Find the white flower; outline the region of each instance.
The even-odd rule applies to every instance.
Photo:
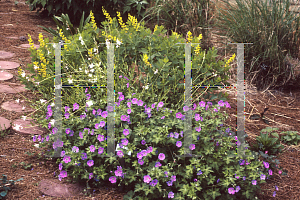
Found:
[[[93,105],[92,100],[91,100],[86,103],[89,107],[92,105]]]
[[[39,148],[39,144],[34,144],[35,147]]]
[[[50,54],[49,50],[48,52],[48,56]]]
[[[117,39],[117,43],[116,47],[118,48],[120,44],[121,46],[122,42],[121,42]]]
[[[145,87],[145,89],[148,89],[148,85],[146,86],[143,86],[143,89]]]
[[[50,106],[52,107],[55,106],[54,101]]]
[[[94,52],[97,52],[96,55],[98,52],[98,50],[99,49],[94,48]]]
[[[158,73],[158,69],[156,69],[156,72],[155,70],[154,74]]]
[[[25,72],[24,72],[21,74],[23,78],[24,76],[25,78]]]
[[[83,41],[82,40],[82,37],[80,36],[79,35],[79,40]]]
[[[82,39],[81,41],[81,45],[84,45],[84,41]]]
[[[16,102],[19,103],[20,99],[17,99]]]
[[[92,77],[92,74],[87,75],[90,77]]]
[[[110,43],[108,39],[106,39],[107,50],[108,48],[109,50],[109,45]]]
[[[36,82],[37,85],[39,85],[39,82]]]
[[[91,68],[93,68],[95,66],[92,62],[89,66]]]
[[[23,106],[22,109],[23,110],[27,107]]]
[[[25,121],[26,120],[26,116],[22,116],[23,120]]]
[[[93,58],[88,58],[88,60],[91,60]]]
[[[39,68],[35,65],[34,64],[34,69],[37,70]]]
[[[55,121],[53,118],[50,122],[53,126],[55,122]]]
[[[88,72],[86,69],[85,71],[86,75]]]
[[[68,81],[69,83],[73,83],[73,80],[69,79]]]
[[[48,102],[46,100],[40,99],[41,103]]]
[[[94,72],[94,69],[89,70],[92,72]]]
[[[79,68],[80,72],[82,69],[83,68]]]
[[[17,125],[17,124],[12,128],[18,131],[20,130],[20,126],[22,130],[24,128],[20,125]]]
[[[116,151],[121,150],[120,146],[118,145],[120,144],[117,144]],[[124,149],[128,150],[129,149],[125,146],[123,146],[122,149]],[[131,152],[130,150],[127,154],[130,156],[131,156]]]

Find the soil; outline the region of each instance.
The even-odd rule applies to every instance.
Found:
[[[118,199],[123,199],[124,193],[118,191],[117,187],[107,182],[107,187],[93,188],[94,192],[88,197],[81,192],[74,197],[54,198],[47,195],[43,195],[42,190],[39,186],[43,180],[50,180],[54,183],[61,184],[67,184],[71,182],[72,178],[65,178],[60,182],[54,174],[59,174],[58,164],[53,160],[44,158],[38,159],[43,150],[34,147],[31,135],[24,135],[18,134],[14,129],[9,128],[6,136],[0,140],[0,175],[5,174],[9,180],[16,180],[20,178],[25,179],[16,183],[8,193],[5,199]],[[246,140],[251,146],[262,129],[269,127],[275,127],[279,128],[278,134],[282,137],[281,131],[293,130],[300,131],[300,102],[299,98],[300,94],[299,89],[286,89],[259,92],[255,87],[249,84],[249,80],[247,80],[245,94],[245,131],[248,136]],[[13,1],[0,1],[0,19],[1,23],[0,32],[0,51],[12,52],[16,55],[8,60],[19,63],[23,69],[31,62],[30,52],[24,48],[20,48],[20,44],[29,44],[22,36],[27,36],[28,32],[32,37],[34,43],[38,44],[38,35],[41,31],[44,36],[49,36],[38,25],[51,28],[56,30],[56,23],[50,18],[42,18],[36,15],[35,11],[29,11],[29,6],[25,4],[25,0],[20,0],[18,5],[15,5]],[[274,179],[270,180],[260,186],[265,194],[257,194],[260,199],[299,199],[300,195],[300,191],[299,162],[300,158],[299,151],[299,146],[289,146],[280,142],[285,147],[281,156],[277,158],[284,170],[288,170],[288,175],[279,175],[277,170],[273,172]],[[231,107],[225,110],[229,116],[223,126],[230,126],[232,131],[236,126],[236,88],[228,88],[219,90],[227,93]],[[234,49],[223,48],[228,41],[214,34],[218,31],[217,27],[212,27],[210,36],[212,43],[218,50],[218,59],[229,58],[234,53]],[[23,96],[31,100],[39,101],[41,95],[35,94],[31,91],[26,91],[19,94],[0,93],[0,103],[11,100],[12,101],[19,99],[24,100]],[[24,115],[23,113],[8,111],[0,108],[0,117],[3,117],[11,121],[17,119]],[[266,124],[260,120],[250,120],[249,117],[253,114],[261,113],[266,108],[270,108],[264,115],[269,118],[270,124]],[[9,72],[14,75],[12,79],[0,82],[13,83],[22,83],[17,79],[18,69],[10,69]],[[279,189],[276,193],[276,197],[272,197],[275,184]],[[21,165],[21,161],[32,165],[27,168]],[[153,30],[153,24],[144,25]],[[232,76],[230,81],[234,84],[235,76]],[[34,152],[34,155],[27,155],[26,152]],[[230,66],[236,66],[235,60]],[[232,67],[232,71],[236,73],[236,69]],[[136,69],[133,69],[137,72],[136,66],[131,66]],[[26,69],[24,73],[30,73]],[[17,37],[13,39],[7,37]]]

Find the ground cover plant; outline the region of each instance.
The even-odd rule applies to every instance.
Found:
[[[3,174],[2,177],[2,179],[0,179],[0,199],[4,198],[7,194],[8,191],[12,189],[8,186],[13,186],[15,182],[23,180],[23,178],[21,178],[17,180],[16,181],[12,180],[7,181],[7,176]]]
[[[80,165],[86,167],[88,170],[90,166],[94,165],[94,162],[100,162],[92,159],[92,154],[88,154],[89,158],[85,158],[85,156],[80,158],[80,153],[86,149],[88,153],[96,153],[94,152],[96,148],[95,147],[99,147],[99,152],[105,152],[105,147],[100,148],[99,146],[89,146],[88,142],[85,141],[88,140],[87,137],[89,135],[95,135],[96,136],[98,132],[102,133],[101,129],[98,131],[97,127],[99,128],[99,126],[103,127],[105,125],[105,121],[98,121],[101,122],[97,124],[91,125],[91,121],[83,122],[82,125],[77,125],[80,124],[80,121],[83,121],[84,118],[91,119],[88,117],[88,111],[93,112],[93,115],[90,114],[90,116],[94,115],[96,117],[96,112],[98,116],[101,113],[101,117],[104,117],[107,113],[106,111],[102,112],[102,110],[100,112],[93,109],[93,111],[90,108],[86,108],[86,113],[80,116],[81,119],[77,119],[77,122],[75,117],[70,119],[72,122],[66,122],[66,124],[63,124],[71,127],[66,129],[66,134],[71,137],[65,136],[63,140],[64,143],[60,144],[60,145],[65,144],[69,146],[71,144],[76,144],[77,146],[73,146],[72,150],[70,148],[69,151],[66,151],[63,154],[66,153],[64,158],[64,163],[67,164],[65,167],[67,168],[74,164],[73,156],[71,152],[74,152],[75,158],[79,158],[79,161],[81,159],[90,159],[88,160],[88,163],[85,163],[83,165]],[[217,174],[215,178],[212,178],[211,174],[210,176],[209,175],[209,166],[206,165],[205,169],[205,178],[202,179],[206,179],[207,177],[210,177],[206,180],[208,185],[213,183],[212,180],[220,177],[221,179],[216,180],[218,184],[219,182],[222,183],[221,192],[225,192],[222,198],[228,198],[228,195],[237,192],[237,196],[235,198],[239,198],[239,196],[245,196],[246,198],[251,198],[251,195],[253,195],[254,189],[249,189],[249,187],[255,188],[255,186],[252,185],[256,185],[256,181],[254,179],[249,182],[247,188],[241,189],[242,187],[240,185],[233,184],[235,188],[225,188],[228,187],[230,183],[235,182],[231,176],[235,173],[235,177],[237,179],[242,175],[249,175],[246,173],[241,172],[238,170],[234,172],[232,171],[233,168],[228,167],[227,174],[224,175]],[[165,147],[164,146],[165,141],[168,141],[167,138],[160,139],[159,135],[156,135],[156,138],[151,138],[153,134],[144,134],[144,137],[146,136],[150,137],[150,138],[143,138],[141,137],[140,139],[138,133],[134,134],[134,137],[128,138],[128,144],[130,140],[129,148],[130,149],[123,154],[128,155],[126,153],[130,150],[133,152],[135,150],[135,147],[139,147],[142,148],[144,144],[148,144],[149,141],[156,141],[156,145],[153,145],[152,150],[154,150],[151,152],[151,148],[147,148],[148,152],[144,148],[144,153],[141,154],[137,154],[137,157],[141,157],[138,162],[135,162],[138,171],[142,167],[138,165],[143,165],[143,162],[145,162],[141,159],[143,157],[143,154],[145,156],[145,152],[154,154],[156,148],[160,150]],[[202,127],[199,123],[200,127],[196,127],[196,131],[194,131],[193,139],[195,140],[197,135],[195,135],[196,131],[198,132],[204,130],[205,133],[212,134],[209,136],[220,137],[223,131],[224,133],[227,132],[228,134],[229,130],[224,127],[222,128],[223,130],[212,133],[221,124],[222,119],[209,119],[207,124]],[[230,151],[228,149],[232,148],[234,143],[231,143],[233,136],[227,138],[227,142],[225,137],[219,140],[217,140],[216,146],[219,146],[220,143],[225,145],[223,146],[222,151],[219,151],[224,153],[226,151],[225,156],[228,153],[227,161],[225,163],[228,165],[232,164],[233,166],[236,166],[238,161],[240,161],[240,166],[244,165],[242,160],[237,160],[245,157],[233,156],[233,154],[229,153]],[[136,121],[136,118],[132,118],[133,121],[132,127],[130,127],[130,124],[126,126],[124,123],[124,127],[128,129],[123,129],[123,131],[118,130],[126,136],[128,136],[128,133],[132,133],[131,131],[128,131],[138,127],[136,132],[139,132],[144,129],[141,128],[143,126],[141,123],[139,126],[134,126],[135,123],[148,122],[143,120],[143,118],[146,118],[146,115],[148,114],[148,117],[150,118],[149,111],[145,110],[146,111],[143,115],[141,114],[141,118]],[[189,193],[187,192],[192,185],[192,190],[194,188],[194,184],[190,183],[192,179],[195,182],[194,177],[191,179],[186,180],[186,184],[183,187],[182,185],[176,182],[174,185],[180,188],[177,188],[178,191],[181,191],[183,195],[189,196],[188,197],[195,197],[195,193]],[[166,158],[172,158],[172,150],[174,150],[173,153],[176,153],[178,146],[180,146],[181,143],[178,141],[172,146],[170,143],[170,149],[171,149],[170,153],[166,152],[159,154],[159,160],[165,160],[163,159],[165,155]],[[263,182],[267,176],[263,174],[257,174],[263,172],[267,174],[267,168],[269,168],[268,163],[264,162],[264,168],[262,167],[261,171],[257,171],[257,173],[250,173],[250,178],[257,178],[260,177]],[[254,168],[261,166],[262,163],[259,162],[252,162],[252,165],[250,161],[251,159],[255,159],[255,155],[251,155],[249,151],[246,157],[248,156],[249,163],[246,161],[246,165],[249,165],[249,168],[246,167],[245,171],[250,169],[253,171]],[[87,107],[90,107],[94,103],[90,101],[82,104],[76,102],[73,104],[73,111],[77,109],[83,109],[87,105]],[[200,194],[203,195],[204,198],[210,196],[210,194],[215,197],[221,194],[217,192],[219,191],[219,188],[213,187],[215,190],[211,190],[206,193]],[[166,129],[169,129],[173,131],[179,131],[178,129],[182,130],[183,126],[182,124],[177,126],[177,130],[173,128],[171,125],[173,125],[172,121],[175,119],[168,119],[169,123],[163,123],[171,126],[165,126]],[[121,89],[124,92],[126,91],[125,85],[129,88],[129,94],[127,94],[126,98],[131,98],[132,96],[130,93],[134,95],[130,90],[132,89],[129,87],[129,83],[125,84],[119,81],[120,85],[123,85],[123,87],[117,89]],[[223,101],[220,101],[216,105],[214,105],[213,113],[218,113],[219,107],[225,106]],[[161,189],[159,188],[160,184],[157,184],[156,181],[150,183],[151,186],[153,186],[151,189],[145,189],[147,194],[148,192],[150,193],[154,191],[154,186],[157,184],[157,187],[155,189]],[[211,102],[207,102],[206,104],[203,101],[199,103],[199,106],[203,108],[206,106],[206,111],[210,106],[213,106]],[[67,106],[65,107],[65,118],[69,119],[70,116],[76,116],[69,113],[68,111],[70,107]],[[198,151],[197,156],[199,152],[200,154],[204,153],[206,155],[211,153],[212,150],[208,148],[202,149],[203,153],[201,153],[201,149]],[[46,119],[48,120],[52,115],[51,105],[47,106],[47,111],[48,111]],[[198,135],[201,136],[204,140],[200,140],[199,138],[199,144],[201,141],[207,141],[211,138],[204,134]],[[148,168],[145,167],[143,171],[150,174],[157,173],[157,172],[151,172],[150,168],[154,166],[151,166]],[[81,178],[87,179],[90,178],[94,175],[89,173],[86,173]],[[89,130],[85,127],[87,122],[89,124],[88,127],[95,127],[97,130],[91,131],[90,133]],[[132,122],[126,117],[126,115],[122,115],[120,114],[121,120],[120,121],[129,121]],[[189,168],[187,163],[185,161],[181,163],[180,162],[177,164],[178,166],[182,165],[183,167]],[[162,107],[163,102],[160,101],[157,105],[157,112]],[[164,119],[164,116],[161,115],[161,113],[157,114],[155,119]],[[79,141],[76,141],[76,139],[72,140],[72,138],[76,132],[78,134],[79,131],[79,136],[77,138]],[[119,102],[116,102],[120,106],[120,101],[124,100],[124,96],[120,93]],[[98,142],[104,142],[104,136],[100,135],[99,140],[97,136]],[[199,114],[194,113],[197,121],[203,118],[199,116]],[[131,177],[135,178],[136,175],[133,175],[134,173],[129,171],[128,172],[129,175],[126,175],[126,177],[131,175]],[[97,105],[98,109],[99,107],[103,108],[103,105],[105,105],[105,99],[102,99],[102,104],[100,106]],[[155,160],[151,160],[150,158],[149,163],[152,161],[152,165],[154,164],[158,166],[160,165],[160,163],[155,163]],[[66,176],[66,171],[62,171],[60,179]],[[201,164],[197,163],[196,166],[194,166],[194,171],[196,169],[196,166],[199,167],[199,170],[201,167],[204,167]],[[131,110],[126,109],[121,106],[122,109],[126,112],[127,111],[127,114],[131,113]],[[111,165],[115,160],[114,158],[107,159]],[[184,198],[181,194],[175,194],[176,198]],[[176,113],[176,117],[182,119],[181,113]],[[174,192],[168,192],[168,196],[172,198]],[[138,144],[136,140],[132,138],[139,138],[138,141],[141,141],[142,145]],[[137,104],[137,99],[132,99],[132,104]],[[150,124],[157,124],[157,122],[154,122],[150,119],[148,123]],[[55,136],[57,129],[54,128],[52,129],[52,135],[54,133]],[[150,181],[147,180],[150,175],[145,175],[146,179],[144,181],[149,183]],[[140,98],[144,96],[139,93],[136,93],[138,98]],[[88,101],[91,98],[91,94],[88,94],[86,96]],[[114,182],[116,180],[114,177],[110,177],[110,181]],[[135,188],[135,192],[137,192],[144,189]],[[119,134],[118,142],[120,142],[122,134]],[[214,162],[212,163],[217,169],[219,166]],[[179,137],[179,133],[176,134],[175,132],[175,138],[177,139]],[[169,186],[173,180],[175,182],[174,177],[172,177],[171,182],[168,183]],[[173,176],[184,176],[179,173]],[[51,128],[51,123],[47,124],[49,129]],[[132,160],[128,159],[126,161],[130,164]],[[269,170],[268,172],[270,176],[272,174],[272,171]],[[144,100],[147,103],[151,102],[151,100],[147,99],[147,101]],[[139,106],[143,104],[140,100],[138,104]],[[53,147],[59,146],[59,144],[55,143]],[[231,156],[233,156],[234,159],[237,159],[234,161],[231,160]],[[60,171],[63,167],[62,163],[60,164]],[[96,137],[91,140],[94,142],[96,141]],[[194,147],[194,144],[190,147],[192,149],[196,148]],[[77,146],[83,146],[83,149],[81,147],[79,152],[79,148]],[[66,156],[68,153],[71,153],[70,157]],[[152,95],[157,91],[152,90]],[[174,164],[171,162],[165,162],[168,163],[170,167],[170,164]],[[75,172],[78,168],[76,167],[73,168]],[[144,188],[142,186],[147,187],[144,183],[142,186],[139,187]],[[194,104],[194,110],[198,106]],[[204,183],[201,183],[205,185],[203,187],[206,187],[205,180]],[[132,78],[132,74],[129,74],[129,77]],[[155,103],[151,105],[151,108],[154,105],[155,108]],[[38,138],[39,141],[43,140],[41,138]],[[245,148],[246,146],[241,145],[241,147]],[[147,164],[149,160],[145,159]],[[193,169],[190,164],[190,170]],[[119,167],[119,171],[117,170],[117,173],[121,171]],[[117,125],[120,125],[120,123],[118,124],[118,121],[116,122]],[[180,152],[182,155],[183,151],[177,151]],[[242,192],[238,193],[239,190],[242,190]],[[122,145],[124,145],[124,137]],[[130,146],[131,142],[133,142],[132,146]],[[122,156],[123,153],[118,152]],[[100,172],[104,172],[102,167],[102,171],[100,170]],[[246,176],[242,178],[246,180]],[[202,188],[198,187],[199,191]],[[140,176],[144,174],[141,172]],[[109,170],[104,171],[107,173]],[[201,175],[200,171],[197,172]],[[148,60],[146,58],[144,62]],[[136,113],[140,113],[137,110]],[[120,128],[122,130],[122,124]],[[165,131],[160,129],[159,131]],[[48,136],[46,140],[50,138]],[[81,142],[80,139],[84,139]],[[126,178],[124,179],[126,184]],[[128,180],[133,182],[134,180]],[[151,194],[148,195],[151,198]],[[129,78],[125,77],[126,80]],[[83,132],[80,133],[81,129]],[[183,136],[181,135],[181,140]],[[214,145],[208,147],[213,147]],[[99,173],[103,175],[104,173]],[[242,186],[243,184],[239,182]],[[206,116],[204,113],[203,116]],[[189,186],[189,183],[192,184]],[[130,106],[130,102],[128,102]],[[85,105],[81,107],[81,105]],[[179,109],[177,108],[177,112]],[[135,110],[133,110],[133,114]],[[169,110],[167,110],[167,114]],[[75,119],[76,122],[73,121]],[[168,134],[164,136],[166,137]],[[193,162],[197,162],[195,160]],[[140,180],[136,182],[140,182]],[[153,70],[155,73],[156,71]],[[224,103],[229,106],[228,104]],[[222,140],[224,143],[221,142]],[[120,76],[120,78],[123,78]],[[184,110],[189,108],[186,108]],[[74,126],[76,124],[76,127]],[[176,144],[177,147],[175,147]],[[103,179],[105,178],[101,177]],[[138,185],[138,183],[135,184]],[[181,187],[178,186],[181,185]]]

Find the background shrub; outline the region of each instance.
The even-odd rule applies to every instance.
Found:
[[[116,17],[116,11],[121,12],[123,19],[127,20],[128,13],[133,15],[137,15],[138,19],[142,18],[145,11],[146,5],[149,3],[145,0],[134,0],[136,1],[128,0],[109,0],[105,1],[95,0],[29,0],[25,3],[30,5],[30,10],[32,11],[37,10],[37,14],[40,14],[44,16],[52,16],[54,15],[61,16],[61,14],[68,14],[73,25],[78,25],[84,10],[86,19],[91,9],[95,15],[95,19],[98,24],[106,19],[102,12],[102,5],[110,14],[111,12],[113,17]],[[40,13],[41,9],[43,11]]]

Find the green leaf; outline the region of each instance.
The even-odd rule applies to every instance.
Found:
[[[135,192],[143,191],[144,187],[142,186],[140,185],[142,184],[136,184],[135,187],[134,193]]]
[[[144,54],[148,54],[148,50],[144,48],[143,48],[140,50],[138,51]]]
[[[278,133],[274,132],[276,133],[272,133],[270,134],[276,137],[279,138],[279,137]]]
[[[217,95],[213,95],[210,100],[213,100],[218,98],[218,96]]]
[[[53,4],[48,4],[50,5],[47,5],[46,9],[47,9],[50,14],[53,8]]]
[[[221,195],[221,193],[219,193],[219,189],[217,188],[215,189],[209,189],[209,191],[210,192],[206,193],[214,199],[217,199],[215,198]]]
[[[183,194],[184,195],[188,194],[189,189],[189,185],[187,184],[185,184],[178,190],[181,191]]]
[[[166,56],[163,60],[164,63],[167,63],[169,60]]]
[[[45,1],[47,0],[41,0],[41,3],[43,7],[44,8],[47,2]]]
[[[57,11],[61,9],[61,4],[56,4],[55,6],[56,12],[59,12]]]
[[[161,137],[160,134],[156,134],[152,137],[154,138],[154,142],[157,144],[161,141]]]

